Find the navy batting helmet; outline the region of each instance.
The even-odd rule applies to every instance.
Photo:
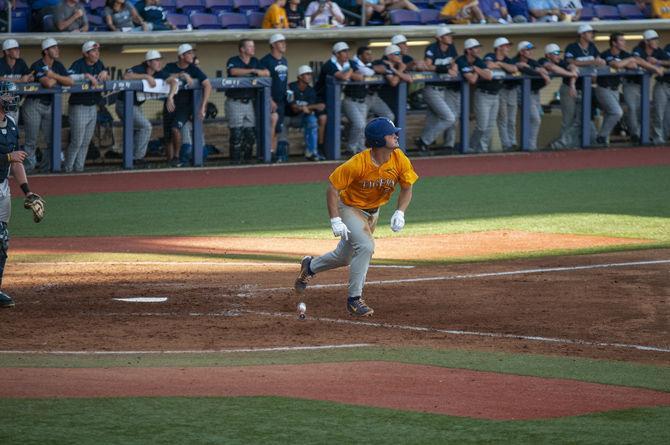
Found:
[[[371,148],[378,148],[386,146],[385,136],[396,134],[402,129],[394,126],[394,123],[387,118],[380,117],[372,120],[366,125],[365,131],[366,145]]]

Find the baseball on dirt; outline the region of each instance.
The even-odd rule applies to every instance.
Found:
[[[307,307],[306,309],[306,305],[304,302],[300,302],[297,307],[300,319],[304,319]]]

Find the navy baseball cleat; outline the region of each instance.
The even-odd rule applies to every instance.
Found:
[[[0,292],[0,307],[11,307],[15,306],[15,304],[11,297],[5,293],[1,291]]]
[[[300,272],[294,283],[294,289],[299,292],[303,292],[306,288],[310,279],[316,275],[310,271],[310,265],[312,258],[311,256],[305,256],[301,261],[301,267]]]
[[[374,312],[374,310],[366,304],[364,300],[360,297],[356,297],[352,298],[348,298],[347,305],[347,309],[351,315],[356,316],[371,316]]]

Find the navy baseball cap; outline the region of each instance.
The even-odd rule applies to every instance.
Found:
[[[395,126],[391,119],[380,117],[372,120],[368,123],[365,129],[365,136],[367,144],[371,148],[377,148],[386,146],[385,136],[391,135],[399,133],[402,129]]]

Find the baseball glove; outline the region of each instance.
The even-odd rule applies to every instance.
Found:
[[[24,201],[24,209],[30,209],[33,213],[33,218],[35,223],[39,223],[44,217],[45,211],[45,202],[37,193],[32,193],[26,197]]]

